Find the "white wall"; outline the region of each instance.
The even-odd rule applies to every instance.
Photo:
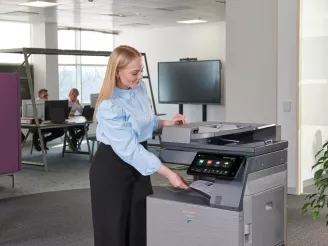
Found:
[[[224,82],[225,78],[224,74],[226,55],[226,44],[225,40],[226,34],[226,29],[224,21],[217,23],[210,23],[177,27],[164,28],[148,30],[142,30],[130,31],[123,33],[116,37],[114,41],[115,47],[123,44],[132,46],[136,48],[140,51],[146,53],[150,72],[157,110],[158,112],[167,114],[164,118],[169,118],[178,112],[178,105],[158,104],[158,99],[157,90],[158,80],[157,63],[164,61],[177,61],[181,58],[192,57],[196,57],[200,60],[205,59],[218,59],[222,60],[223,66],[223,87],[222,89],[223,103],[225,99],[224,92]],[[189,121],[202,121],[202,105],[184,105],[184,113]],[[207,108],[207,120],[217,120],[221,121],[225,120],[225,106],[209,105]]]
[[[298,46],[299,38],[298,34],[299,26],[298,12],[299,14],[298,0],[280,0],[276,1],[268,0],[252,0],[234,1],[227,1],[226,8],[227,36],[226,107],[227,121],[277,123],[282,126],[282,139],[289,141],[288,156],[288,193],[299,193],[298,135]],[[290,105],[290,109],[283,107]]]
[[[227,40],[226,101],[226,113],[227,121],[237,122],[262,123],[276,123],[277,119],[277,48],[278,44],[277,33],[278,29],[277,12],[277,1],[267,0],[248,0],[246,1],[227,1],[226,13],[227,31]]]
[[[301,105],[301,156],[302,178],[304,185],[309,185],[314,173],[311,169],[315,162],[315,154],[328,139],[328,99],[327,95],[328,89],[328,23],[326,11],[328,7],[328,2],[325,0],[318,0],[314,1],[308,0],[303,0],[302,13],[301,19],[302,23],[301,52],[302,56],[301,63],[302,70],[300,87]]]

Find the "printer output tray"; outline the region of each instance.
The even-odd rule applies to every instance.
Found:
[[[152,196],[150,197],[163,199],[171,201],[178,201],[184,203],[192,204],[196,205],[209,206],[209,198],[205,197],[205,196],[200,194],[192,189],[188,190],[184,190],[176,189],[172,187],[162,187],[156,186],[154,187],[153,188],[154,194],[150,195]]]

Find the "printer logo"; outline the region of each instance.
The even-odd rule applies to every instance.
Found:
[[[187,210],[183,210],[184,215],[185,214],[194,215],[197,213],[195,211]]]

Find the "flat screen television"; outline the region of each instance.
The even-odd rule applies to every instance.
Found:
[[[168,62],[158,62],[158,95],[159,103],[176,104],[221,104],[221,71],[222,65],[220,60],[206,60],[202,61],[190,61]]]

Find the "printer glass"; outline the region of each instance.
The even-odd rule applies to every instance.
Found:
[[[195,157],[192,163],[188,169],[187,174],[191,175],[200,176],[205,176],[219,178],[230,179],[234,179],[238,172],[245,159],[244,157],[240,156],[225,155],[219,154],[202,153],[198,153]]]

